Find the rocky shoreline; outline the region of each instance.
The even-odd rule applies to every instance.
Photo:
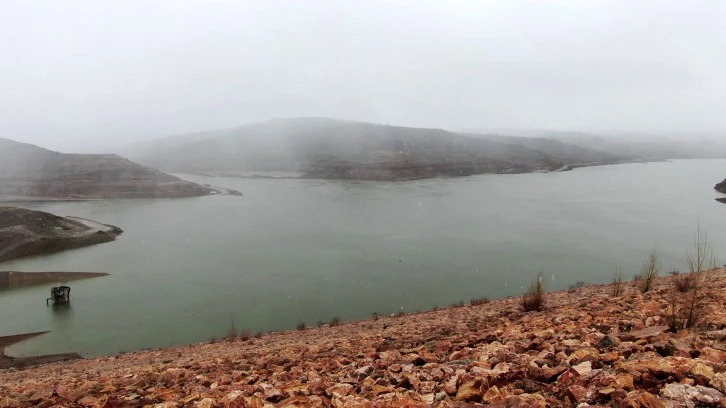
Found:
[[[62,217],[45,212],[16,207],[0,207],[0,262],[22,257],[75,248],[113,241],[124,231],[117,227],[75,217]]]
[[[544,312],[522,312],[518,297],[395,317],[387,317],[253,337],[243,336],[234,340],[131,353],[123,355],[35,367],[19,371],[0,371],[0,406],[187,407],[470,407],[487,405],[493,407],[581,407],[594,406],[635,407],[726,407],[726,269],[713,272],[703,293],[708,302],[703,328],[669,333],[665,314],[673,292],[675,277],[658,278],[653,289],[644,294],[632,283],[626,284],[624,293],[615,298],[609,285],[590,286],[548,294]]]

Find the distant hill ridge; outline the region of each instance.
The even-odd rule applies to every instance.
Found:
[[[0,199],[8,200],[35,199],[76,199],[121,198],[178,197],[200,196],[210,194],[210,189],[178,178],[155,169],[142,166],[114,154],[67,154],[51,151],[34,145],[16,142],[8,139],[0,138]]]
[[[639,159],[631,155],[618,155],[566,144],[560,141],[542,139],[538,141],[515,138],[461,134],[439,129],[414,128],[323,118],[289,118],[271,120],[234,128],[174,136],[134,146],[124,153],[139,163],[175,172],[222,174],[226,175],[258,171],[283,172],[297,172],[308,178],[390,180],[413,179],[443,176],[461,176],[485,173],[520,173],[540,171],[554,171],[572,164],[578,165],[619,163]]]

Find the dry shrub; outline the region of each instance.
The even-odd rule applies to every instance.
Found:
[[[641,273],[642,279],[640,282],[641,290],[644,293],[648,292],[653,287],[655,280],[660,274],[661,266],[660,255],[657,249],[653,249],[650,253],[647,260],[644,261]]]
[[[452,308],[460,308],[465,306],[465,304],[463,301],[463,300],[456,303],[451,304],[449,307]]]
[[[622,295],[624,290],[623,279],[623,274],[622,267],[618,266],[613,276],[612,283],[612,294],[614,297],[618,297]]]
[[[245,329],[242,329],[239,334],[239,339],[243,341],[246,341],[250,339],[250,334],[249,330]]]
[[[332,327],[340,325],[342,321],[340,317],[336,316],[332,318],[329,323],[329,326]]]
[[[485,304],[490,303],[490,301],[489,297],[485,296],[485,297],[478,298],[474,298],[470,300],[470,304],[473,306]]]
[[[304,321],[300,321],[297,325],[296,328],[297,330],[302,331],[306,329],[307,327],[306,323]]]
[[[686,253],[686,259],[689,272],[677,277],[671,291],[668,313],[666,319],[671,330],[675,331],[697,327],[701,322],[709,302],[704,292],[709,280],[710,272],[716,268],[716,258],[706,232],[701,230],[699,223],[696,235]]]
[[[693,289],[695,283],[694,280],[694,276],[690,273],[680,273],[677,269],[673,268],[670,272],[672,279],[673,284],[676,291],[682,293],[686,293]]]
[[[525,312],[532,311],[540,311],[544,309],[545,303],[545,292],[546,294],[544,283],[542,277],[542,272],[540,272],[535,280],[530,285],[526,292],[522,296],[520,304],[522,308]]]
[[[264,334],[263,333],[262,331],[257,331],[254,336],[257,340],[258,339],[262,338]]]

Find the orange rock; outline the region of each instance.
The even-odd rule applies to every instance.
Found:
[[[500,391],[497,386],[492,386],[487,390],[482,399],[483,401],[484,402],[489,404],[497,402],[504,400],[504,397]]]
[[[620,407],[623,408],[667,408],[657,397],[650,393],[646,391],[636,391],[631,393],[621,402]]]
[[[723,364],[726,363],[726,351],[719,350],[708,347],[704,347],[700,352],[699,359],[706,360],[715,363]]]
[[[475,401],[479,401],[482,399],[481,380],[472,380],[464,383],[458,388],[455,398],[455,400],[468,402]]]
[[[622,389],[629,390],[634,388],[633,378],[634,377],[628,374],[617,374],[615,378],[615,384],[617,388]]]
[[[572,385],[567,388],[567,393],[566,391],[567,396],[571,398],[573,402],[577,403],[583,400],[587,396],[588,391],[585,387],[578,385]]]
[[[538,394],[520,394],[522,395],[511,396],[500,402],[488,405],[491,408],[546,408],[547,404],[546,399],[542,396]]]

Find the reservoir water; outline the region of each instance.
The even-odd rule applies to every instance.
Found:
[[[7,353],[18,356],[76,351],[90,356],[196,342],[224,336],[231,324],[253,332],[292,329],[302,320],[309,326],[338,316],[344,320],[370,318],[371,313],[414,312],[486,295],[491,298],[518,295],[541,269],[549,290],[563,289],[577,281],[608,283],[617,265],[623,266],[626,278],[633,277],[650,250],[657,246],[667,267],[684,268],[684,255],[699,222],[708,231],[720,264],[726,262],[726,205],[717,202],[713,185],[726,177],[726,160],[687,160],[671,162],[594,167],[561,173],[481,176],[401,182],[370,182],[183,177],[192,181],[240,190],[245,196],[215,196],[186,199],[120,200],[85,202],[27,203],[19,205],[58,214],[83,217],[119,226],[125,231],[116,242],[2,263],[0,269],[24,271],[106,271],[112,276],[72,282],[71,305],[67,308],[45,307],[50,285],[0,292],[0,335],[50,330],[48,334],[8,348]]]

